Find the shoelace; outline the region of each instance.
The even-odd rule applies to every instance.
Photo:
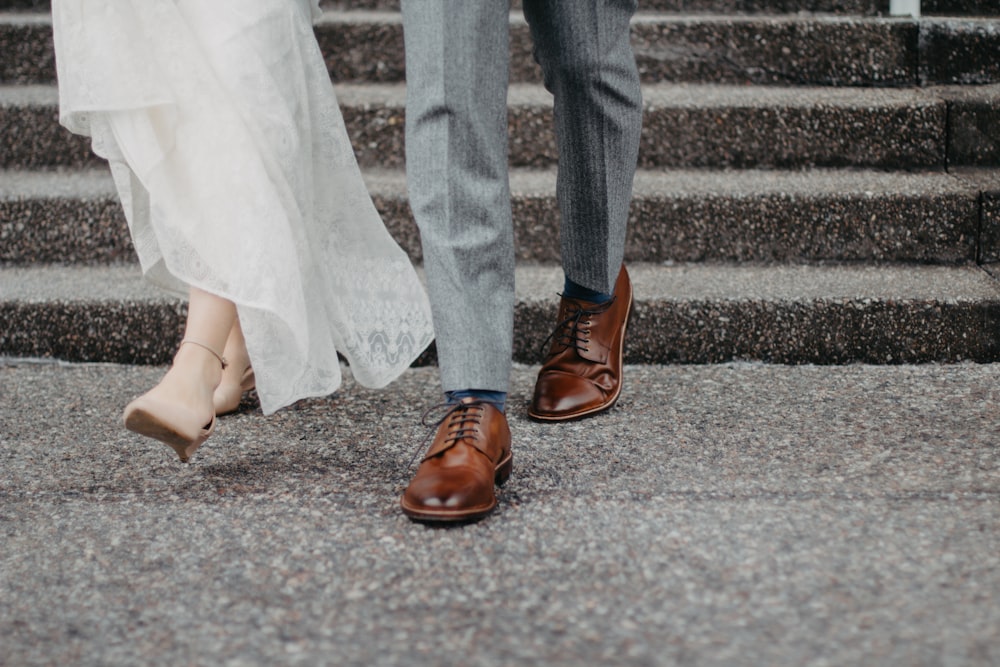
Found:
[[[427,444],[436,433],[438,427],[445,421],[449,420],[448,435],[445,441],[449,448],[463,438],[475,433],[475,428],[481,421],[484,412],[483,406],[489,402],[479,400],[463,403],[444,402],[434,405],[427,409],[421,417],[421,424],[429,429],[426,437],[419,443],[418,447],[411,457],[409,465],[411,467],[421,453],[426,450]],[[428,423],[428,417],[442,409],[447,409],[442,416],[432,423]],[[468,427],[470,423],[474,427]]]
[[[613,304],[616,297],[612,297],[610,300],[591,309],[583,308],[571,302],[572,311],[569,316],[557,324],[554,330],[542,343],[540,347],[540,353],[544,358],[546,351],[546,345],[555,338],[557,344],[562,345],[562,349],[572,348],[578,351],[588,351],[586,344],[590,342],[590,329],[585,327],[591,327],[591,317],[605,313]]]

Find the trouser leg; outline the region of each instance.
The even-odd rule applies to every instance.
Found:
[[[556,136],[560,155],[557,193],[562,222],[560,233],[563,267],[568,279],[599,292],[611,293],[623,258],[626,229],[641,128],[642,107],[639,77],[631,45],[629,24],[637,6],[635,0],[523,0],[524,13],[535,41],[535,56],[542,68],[546,87],[553,93]]]
[[[411,206],[420,230],[434,322],[443,388],[447,391],[470,388],[507,391],[511,360],[514,293],[514,251],[507,166],[507,90],[509,66],[509,10],[507,2],[492,0],[402,0],[407,72],[406,158]]]

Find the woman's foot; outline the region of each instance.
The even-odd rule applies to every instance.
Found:
[[[215,390],[213,398],[216,416],[220,416],[234,412],[238,409],[244,393],[255,388],[255,378],[238,319],[233,325],[226,343],[224,354],[228,364],[223,372],[221,381]]]
[[[187,462],[193,453],[214,432],[215,418],[212,396],[220,381],[225,364],[215,351],[193,340],[184,340],[175,356],[173,365],[158,385],[129,404],[125,409],[123,417],[126,429],[160,441],[174,449],[182,462]]]

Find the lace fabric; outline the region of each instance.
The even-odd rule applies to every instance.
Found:
[[[254,368],[262,409],[268,414],[303,397],[332,394],[342,382],[338,351],[348,360],[353,375],[363,386],[382,387],[406,369],[433,338],[427,297],[409,259],[387,232],[364,185],[311,24],[319,9],[313,0],[56,0],[52,4],[62,125],[91,138],[94,151],[109,161],[144,275],[163,288],[186,295],[189,285],[235,301]]]

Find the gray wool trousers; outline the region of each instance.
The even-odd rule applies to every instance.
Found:
[[[514,244],[508,171],[507,101],[510,9],[508,0],[402,0],[407,82],[406,123],[406,163],[410,203],[420,231],[434,324],[443,390],[470,389],[508,391],[511,364],[514,296]],[[561,217],[560,240],[563,269],[571,281],[610,294],[622,262],[627,219],[638,152],[642,113],[639,77],[629,39],[629,25],[637,0],[523,0],[523,9],[533,37],[535,57],[542,69],[546,88],[553,94],[555,129],[559,153],[557,196]]]

